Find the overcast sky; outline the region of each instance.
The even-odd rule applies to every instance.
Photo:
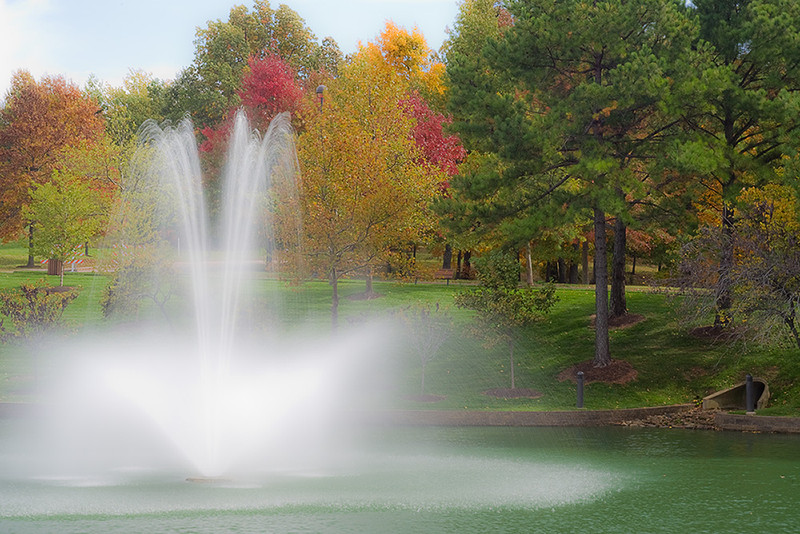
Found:
[[[242,3],[252,10],[252,0],[0,0],[0,101],[7,91],[12,73],[19,69],[27,69],[38,79],[45,74],[60,74],[82,86],[91,73],[112,86],[119,86],[130,69],[141,69],[161,79],[174,79],[178,72],[192,62],[194,49],[193,41],[197,27],[205,27],[209,20],[226,20],[231,6]],[[459,0],[271,0],[273,9],[283,2],[298,12],[318,38],[332,36],[345,54],[355,51],[358,41],[369,42],[381,31],[387,19],[409,29],[418,26],[433,49],[438,49],[456,18]]]

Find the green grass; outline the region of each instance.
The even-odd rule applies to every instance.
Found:
[[[27,263],[28,254],[27,241],[23,239],[17,241],[3,244],[0,244],[0,272],[7,271],[11,271],[19,268]]]
[[[421,403],[408,399],[420,392],[420,365],[417,356],[408,352],[406,343],[382,347],[382,352],[397,349],[400,359],[395,368],[395,389],[389,392],[395,406],[414,409],[533,410],[571,410],[575,404],[575,384],[556,380],[559,373],[573,364],[593,358],[594,332],[588,323],[593,312],[593,289],[586,287],[559,287],[559,301],[545,321],[523,331],[515,352],[517,386],[542,391],[542,398],[505,400],[484,396],[485,389],[510,386],[506,346],[487,347],[469,334],[473,314],[453,306],[453,293],[464,290],[464,286],[437,284],[404,284],[376,281],[375,288],[384,297],[373,300],[351,300],[347,298],[364,290],[362,281],[343,281],[340,287],[340,321],[344,328],[365,319],[399,310],[415,304],[439,305],[449,311],[453,322],[452,334],[427,368],[425,393],[446,397],[438,403]],[[745,347],[737,343],[725,343],[691,338],[662,295],[643,290],[628,292],[629,311],[646,316],[646,321],[611,333],[612,358],[628,360],[638,372],[638,379],[625,385],[586,384],[584,405],[590,409],[623,408],[694,402],[713,391],[730,386],[749,373],[767,379],[772,394],[771,407],[759,413],[779,415],[800,415],[800,356],[797,349],[773,347]],[[297,325],[312,325],[322,333],[330,332],[330,285],[317,280],[295,288],[273,280],[258,281],[255,294],[259,299],[284,302],[280,317],[288,330]],[[103,275],[67,274],[66,284],[79,288],[80,294],[63,316],[69,333],[107,326],[100,311],[99,298],[109,279]],[[35,380],[30,348],[8,342],[0,348],[0,401],[29,401],[24,385]],[[14,287],[25,281],[46,278],[55,286],[58,278],[36,273],[0,273],[0,289]]]

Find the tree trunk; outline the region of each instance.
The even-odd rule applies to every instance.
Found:
[[[609,314],[611,318],[619,317],[627,314],[627,307],[625,289],[625,265],[626,243],[626,226],[620,217],[617,217],[615,224],[612,264],[611,294],[610,299]]]
[[[373,272],[371,266],[368,266],[367,269],[365,283],[365,294],[368,296],[373,294]]]
[[[554,282],[554,283],[558,282],[558,263],[553,261],[548,261],[546,265],[546,280],[549,282]]]
[[[534,282],[533,276],[532,255],[532,249],[531,244],[532,243],[528,242],[525,247],[526,267],[526,282],[528,286],[533,286]]]
[[[583,279],[583,284],[587,285],[590,283],[589,268],[589,260],[588,262],[589,254],[589,244],[588,240],[584,240],[582,244],[582,257]]]
[[[718,281],[716,291],[716,313],[714,326],[723,327],[728,327],[731,321],[730,312],[732,301],[730,283],[730,275],[733,265],[733,252],[734,214],[733,207],[727,202],[723,202],[721,237],[722,241],[721,246],[721,252]]]
[[[34,266],[33,242],[34,236],[34,227],[33,223],[29,223],[28,244],[28,257],[27,264],[24,266],[27,268],[33,268]]]
[[[457,260],[457,266],[455,272],[455,278],[458,279],[462,278],[461,274],[462,262],[462,251],[460,250],[458,251]]]
[[[446,244],[443,256],[442,269],[451,269],[452,261],[452,247],[450,244]]]
[[[509,339],[510,368],[511,378],[511,389],[516,389],[515,381],[515,377],[514,354],[514,344],[513,339]]]
[[[630,284],[633,285],[634,281],[636,265],[637,258],[636,254],[632,254],[632,267],[630,275]]]
[[[800,350],[800,332],[798,332],[795,321],[796,313],[796,308],[795,303],[793,298],[790,304],[790,312],[788,316],[784,318],[784,322],[789,328],[791,332],[797,346]]]
[[[567,280],[566,271],[566,263],[564,257],[559,257],[557,261],[557,267],[558,283],[565,284]]]
[[[466,251],[464,254],[463,266],[464,268],[464,278],[471,279],[471,251]]]
[[[593,367],[604,367],[610,364],[609,336],[608,325],[609,314],[608,305],[608,277],[606,243],[605,244],[606,231],[605,212],[599,208],[594,208],[595,254],[595,305],[596,309],[595,326],[595,353],[593,361]]]
[[[338,307],[339,303],[338,286],[338,276],[335,269],[332,269],[330,273],[330,280],[329,282],[332,287],[331,321],[333,331],[335,332],[338,327]]]
[[[579,273],[578,264],[574,261],[569,261],[568,279],[568,283],[573,285],[579,283]]]

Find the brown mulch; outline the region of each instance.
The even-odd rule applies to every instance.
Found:
[[[722,340],[729,340],[733,339],[738,335],[735,329],[731,327],[724,327],[717,325],[713,325],[711,326],[697,327],[689,331],[689,335],[699,339]]]
[[[637,372],[630,363],[624,360],[613,359],[610,364],[604,367],[594,367],[592,359],[574,365],[571,367],[560,372],[556,378],[560,381],[568,381],[577,382],[577,372],[582,371],[584,374],[584,383],[600,382],[612,384],[625,384],[636,379]]]
[[[647,416],[641,419],[619,422],[620,426],[637,427],[673,428],[692,429],[701,429],[720,430],[715,424],[715,418],[716,410],[702,410],[699,406],[688,411],[669,414]]]
[[[543,396],[543,393],[529,388],[492,388],[494,389],[487,390],[483,392],[485,395],[497,398],[508,399],[524,398],[535,399]]]
[[[626,314],[609,319],[609,327],[612,328],[622,329],[627,328],[644,321],[646,317],[640,314],[626,313]],[[590,317],[590,327],[594,329],[595,325],[596,315],[592,314]]]

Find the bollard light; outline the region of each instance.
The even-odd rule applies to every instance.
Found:
[[[577,408],[583,408],[584,404],[584,374],[581,370],[577,374]]]

